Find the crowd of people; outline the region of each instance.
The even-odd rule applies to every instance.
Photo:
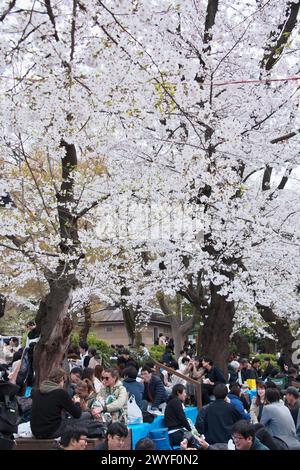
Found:
[[[85,450],[88,437],[100,437],[102,441],[97,450],[121,449],[128,435],[128,424],[132,424],[131,406],[132,398],[144,422],[149,422],[159,415],[164,416],[164,425],[168,430],[168,437],[171,447],[185,450],[192,449],[227,449],[231,439],[235,448],[239,450],[277,450],[300,449],[300,405],[299,390],[291,384],[300,379],[297,368],[290,368],[283,360],[275,366],[267,355],[262,363],[258,357],[250,361],[237,355],[230,357],[226,375],[209,357],[196,355],[193,343],[186,342],[178,357],[174,358],[174,343],[160,333],[157,343],[166,347],[161,362],[173,370],[167,372],[164,368],[158,369],[149,356],[149,349],[142,343],[140,361],[127,348],[115,346],[111,366],[105,366],[95,348],[82,341],[78,348],[70,347],[68,351],[68,369],[55,367],[38,388],[34,387],[34,379],[27,372],[24,383],[20,384],[24,355],[34,348],[39,338],[33,321],[29,326],[26,348],[22,350],[15,338],[11,338],[4,351],[5,362],[1,366],[1,381],[13,385],[20,383],[19,392],[20,404],[24,404],[24,387],[33,387],[27,401],[27,415],[20,410],[20,421],[30,423],[31,434],[38,439],[60,438],[60,448],[66,450]],[[186,418],[185,406],[197,405],[195,385],[188,380],[191,378],[201,383],[202,407],[194,424]],[[155,448],[155,444],[148,436],[139,441],[134,448],[147,449]],[[248,380],[255,381],[257,394],[250,400]],[[285,386],[280,389],[276,383],[277,378],[284,379]],[[180,371],[180,377],[175,374]]]

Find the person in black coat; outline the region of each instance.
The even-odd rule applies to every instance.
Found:
[[[167,394],[163,383],[159,377],[153,373],[153,371],[149,366],[144,366],[141,371],[141,376],[143,380],[144,384],[143,405],[143,411],[146,411],[149,404],[151,404],[151,409],[158,409],[159,405],[166,402],[167,398]]]
[[[203,420],[204,422],[204,433],[206,441],[210,444],[221,443],[227,443],[231,436],[231,430],[234,423],[244,418],[239,411],[232,404],[227,402],[226,399],[228,391],[226,385],[220,383],[215,386],[213,392],[216,398],[217,399],[206,407]]]
[[[138,371],[139,367],[138,364],[134,359],[130,357],[130,353],[129,350],[123,349],[118,357],[117,362],[117,364],[120,370],[124,370],[125,368],[132,367],[136,368]]]
[[[214,366],[213,360],[205,356],[202,360],[202,365],[205,369],[205,375],[203,380],[202,391],[202,399],[203,405],[210,403],[210,397],[213,393],[214,386],[220,383],[226,384],[224,376],[220,369]]]
[[[181,384],[177,384],[172,388],[172,393],[167,403],[164,415],[164,423],[168,430],[169,437],[171,446],[179,446],[181,441],[183,440],[185,431],[192,431],[189,423],[184,412],[183,405],[187,395],[185,386]]]
[[[269,377],[273,377],[279,372],[277,368],[276,368],[271,364],[271,360],[269,357],[265,357],[264,360],[264,364],[265,366],[264,371],[262,375],[262,379],[264,382],[266,378]]]
[[[50,374],[48,380],[44,380],[41,384],[40,388],[32,391],[32,413],[30,422],[33,435],[38,439],[46,439],[59,437],[67,424],[71,423],[70,419],[62,418],[62,412],[67,412],[74,418],[80,418],[81,414],[80,397],[71,398],[64,388],[65,372],[62,368],[55,368]]]

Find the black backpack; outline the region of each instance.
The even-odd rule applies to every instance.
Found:
[[[6,435],[12,435],[13,433],[17,433],[19,418],[19,409],[18,402],[16,397],[16,393],[19,388],[13,384],[2,382],[0,385],[0,433]]]

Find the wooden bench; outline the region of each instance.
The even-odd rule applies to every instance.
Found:
[[[15,445],[13,450],[52,450],[57,448],[59,443],[54,439],[46,439],[24,438],[17,438],[15,441]],[[92,450],[97,445],[104,441],[96,438],[87,438],[87,445],[86,450]]]
[[[46,439],[24,438],[17,438],[15,441],[15,445],[13,450],[52,450],[58,448],[57,440],[53,439]],[[104,441],[103,439],[93,438],[87,438],[87,445],[86,450],[91,450],[95,448],[99,444]],[[121,450],[131,450],[132,446],[131,445],[131,429],[128,429],[129,433],[125,440],[124,446]]]

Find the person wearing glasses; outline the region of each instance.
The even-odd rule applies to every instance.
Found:
[[[61,436],[60,443],[60,450],[85,450],[87,445],[87,439],[88,429],[80,427],[67,426],[63,432]]]
[[[235,445],[235,450],[271,450],[261,442],[255,435],[255,429],[253,425],[248,421],[244,420],[240,420],[233,425],[232,430],[232,438]]]
[[[102,373],[102,379],[103,387],[97,395],[94,404],[94,406],[91,411],[94,418],[104,422],[113,422],[118,421],[126,425],[127,423],[127,407],[128,395],[126,390],[119,378],[119,373],[117,369],[110,368],[112,369],[104,369]],[[95,403],[100,405],[95,407]]]
[[[95,447],[95,450],[106,450],[110,451],[117,450],[121,450],[124,446],[126,437],[128,436],[128,431],[127,427],[123,424],[119,422],[114,422],[109,424],[105,441]]]

